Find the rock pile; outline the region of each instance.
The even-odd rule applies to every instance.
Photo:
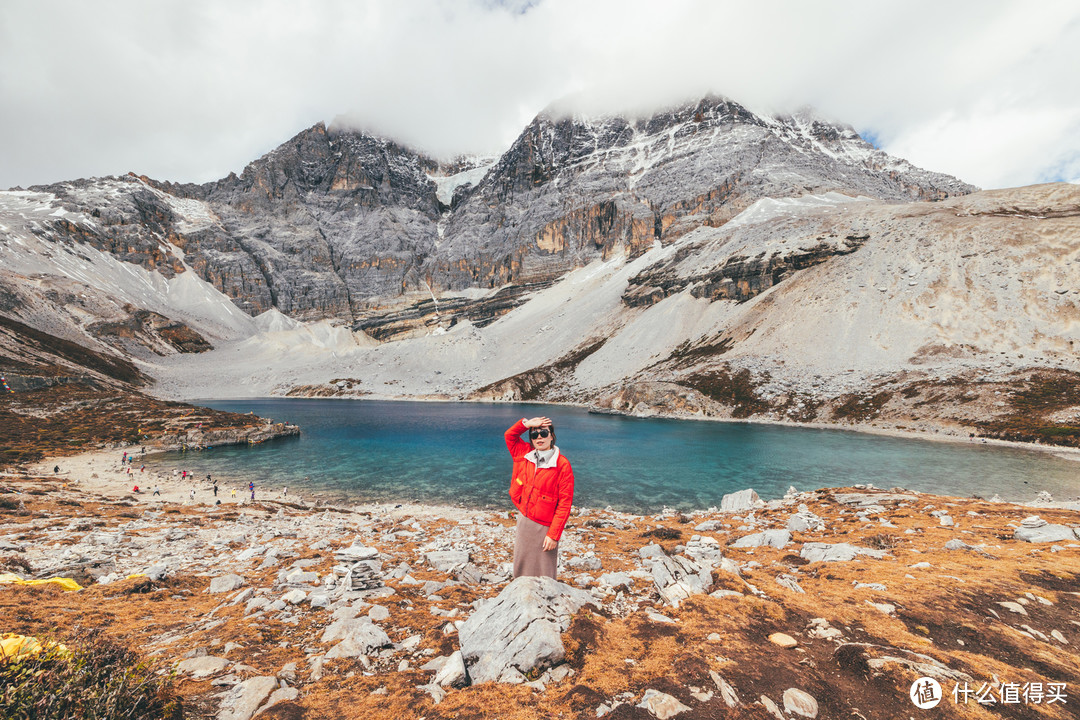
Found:
[[[337,564],[333,570],[335,575],[340,578],[339,587],[348,591],[356,591],[373,589],[383,586],[382,573],[382,564],[379,551],[374,548],[354,544],[346,548],[335,551],[334,558]]]

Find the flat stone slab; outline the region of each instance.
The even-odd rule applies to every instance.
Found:
[[[833,497],[838,503],[864,507],[868,507],[877,504],[908,502],[916,501],[918,497],[914,495],[882,492],[883,493],[842,493],[834,494]]]
[[[1046,524],[1039,527],[1020,527],[1014,531],[1014,539],[1032,543],[1046,543],[1076,540],[1078,536],[1071,527],[1060,525]]]
[[[887,554],[883,551],[857,546],[846,543],[838,543],[834,544],[815,542],[813,543],[805,543],[800,553],[801,557],[809,562],[829,562],[850,561],[861,555],[881,559]]]
[[[769,530],[744,536],[735,541],[731,546],[739,548],[772,546],[770,547],[782,548],[791,542],[791,533],[786,529],[781,530]]]
[[[462,550],[445,550],[443,551],[434,551],[426,553],[425,558],[426,562],[435,570],[443,572],[450,572],[457,568],[464,566],[470,561],[470,552]]]
[[[222,657],[210,656],[199,657],[190,658],[183,660],[177,664],[176,669],[179,674],[186,674],[196,678],[203,678],[218,674],[231,664],[228,659]]]

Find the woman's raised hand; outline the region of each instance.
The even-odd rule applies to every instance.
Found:
[[[551,420],[546,417],[533,417],[535,418],[524,419],[523,422],[526,428],[537,428],[551,425]]]

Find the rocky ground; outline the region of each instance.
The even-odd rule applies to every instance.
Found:
[[[336,506],[280,500],[185,504],[176,496],[124,495],[115,458],[91,477],[10,475],[0,478],[0,570],[25,578],[71,577],[86,587],[74,593],[49,585],[0,584],[5,632],[66,637],[78,626],[100,628],[173,672],[187,717],[265,718],[597,718],[909,718],[919,713],[908,694],[920,676],[937,679],[944,697],[937,711],[948,717],[1073,718],[1080,688],[1080,508],[1039,498],[1036,507],[861,487],[797,493],[764,504],[748,491],[725,497],[722,507],[685,515],[632,516],[608,510],[575,510],[560,547],[560,582],[509,579],[514,519],[507,513],[397,505]]]

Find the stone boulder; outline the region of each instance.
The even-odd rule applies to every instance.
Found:
[[[764,506],[764,503],[753,489],[748,488],[737,492],[724,495],[721,500],[720,510],[727,512],[742,512],[759,508]]]
[[[217,577],[211,580],[209,591],[212,594],[231,592],[241,587],[245,582],[244,578],[235,574],[229,574]]]
[[[1078,539],[1072,528],[1062,525],[1053,525],[1037,516],[1031,516],[1022,520],[1021,527],[1015,530],[1014,535],[1015,539],[1032,543],[1043,543],[1073,540]]]
[[[594,600],[588,593],[546,577],[520,577],[511,582],[497,597],[479,603],[475,612],[458,630],[462,656],[472,682],[523,682],[526,674],[534,670],[541,670],[559,663],[566,655],[560,635],[568,629],[572,615],[585,604]]]

